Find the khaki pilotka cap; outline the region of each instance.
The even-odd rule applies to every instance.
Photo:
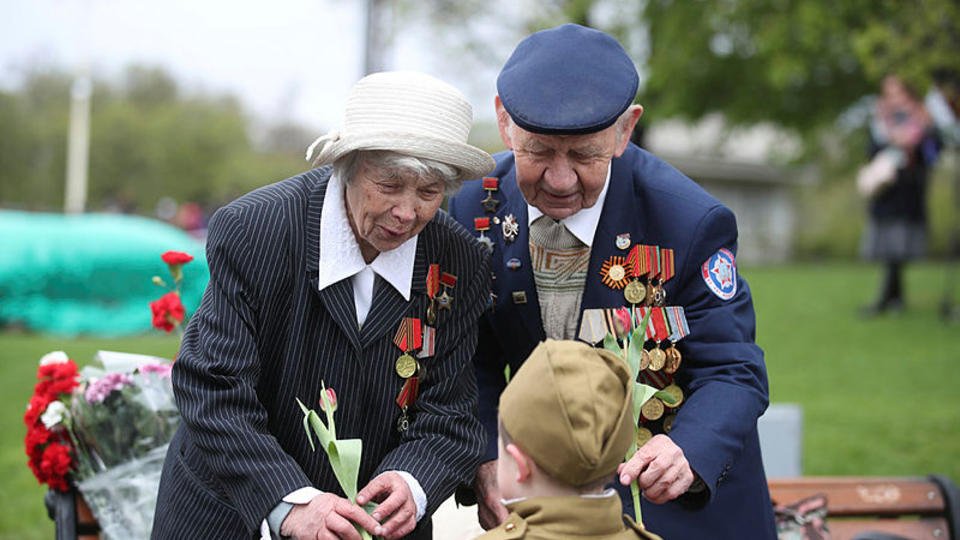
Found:
[[[632,416],[632,395],[633,383],[626,363],[613,353],[574,341],[546,340],[535,349],[514,376],[500,397],[499,410],[501,421],[509,437],[551,476],[572,486],[579,487],[611,475],[624,458],[635,433]]]

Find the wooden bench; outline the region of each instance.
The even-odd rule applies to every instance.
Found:
[[[932,475],[927,477],[809,477],[770,479],[769,484],[772,499],[777,503],[786,505],[817,494],[826,495],[828,509],[827,524],[833,540],[848,540],[866,532],[881,532],[911,539],[947,540],[960,538],[960,492],[953,482],[942,476]]]
[[[850,540],[865,532],[882,532],[914,540],[960,540],[960,491],[953,482],[942,476],[932,475],[928,477],[803,477],[768,480],[771,496],[776,503],[786,505],[820,493],[827,497],[828,509],[827,524],[833,540]],[[46,502],[51,518],[56,521],[56,540],[94,540],[98,538],[98,526],[82,499],[71,492],[65,494],[49,491]]]

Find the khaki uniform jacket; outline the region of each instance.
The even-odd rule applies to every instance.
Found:
[[[507,505],[511,513],[504,523],[480,536],[477,540],[547,540],[576,538],[586,540],[629,540],[639,538],[650,540],[662,540],[660,537],[647,531],[627,516],[623,515],[621,502],[616,495],[602,497],[540,497],[521,500]]]

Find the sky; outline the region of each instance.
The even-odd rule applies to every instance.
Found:
[[[236,94],[251,113],[262,119],[292,120],[320,130],[338,125],[342,108],[351,85],[362,75],[364,2],[360,0],[272,0],[268,2],[209,0],[0,0],[0,87],[13,87],[25,67],[39,62],[76,70],[87,64],[96,76],[115,77],[131,62],[165,67],[189,90]],[[475,117],[492,117],[493,73],[481,77],[452,72],[449,61],[443,62],[432,51],[438,49],[431,32],[410,24],[395,35],[387,66],[392,69],[414,69],[433,74],[461,88],[473,104]]]

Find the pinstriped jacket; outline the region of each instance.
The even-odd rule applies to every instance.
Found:
[[[267,514],[287,494],[306,485],[343,495],[322,450],[311,451],[295,398],[316,409],[323,381],[338,392],[339,404],[336,414],[338,437],[363,439],[363,455],[358,482],[360,486],[387,469],[408,471],[418,480],[427,495],[429,516],[459,483],[471,480],[484,446],[484,433],[476,419],[477,389],[471,362],[477,339],[477,324],[489,291],[489,263],[482,247],[441,209],[419,235],[409,302],[378,276],[370,312],[362,329],[358,329],[350,279],[318,291],[319,221],[330,168],[320,168],[249,193],[219,210],[211,220],[207,249],[211,277],[199,309],[189,323],[173,373],[174,393],[184,422],[172,442],[163,468],[152,538],[251,538]],[[424,281],[430,262],[457,276],[452,310],[440,312],[436,325],[436,355],[420,362],[426,369],[409,429],[400,435],[395,426],[400,412],[394,401],[403,383],[393,368],[400,351],[392,342],[402,317],[424,317],[428,304]],[[430,534],[428,516],[417,530]]]

